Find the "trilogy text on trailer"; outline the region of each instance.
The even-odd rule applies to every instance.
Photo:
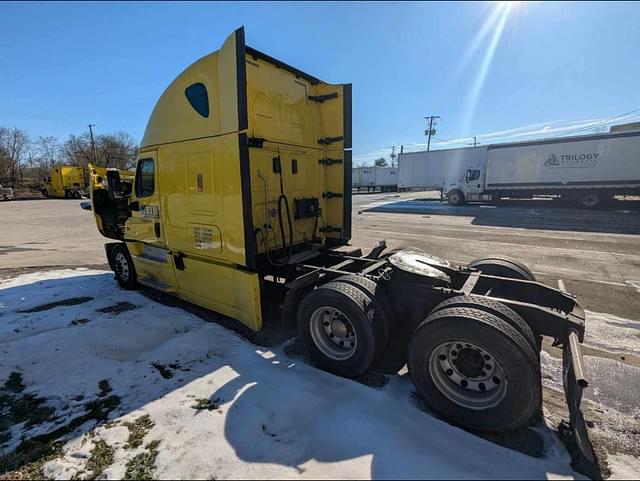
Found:
[[[566,166],[590,164],[595,164],[600,154],[596,152],[594,153],[570,154],[560,154],[558,157],[554,154],[550,154],[543,165],[550,167]]]

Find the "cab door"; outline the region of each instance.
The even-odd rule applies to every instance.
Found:
[[[137,241],[147,244],[154,244],[164,246],[165,242],[161,224],[160,197],[158,186],[158,174],[157,151],[148,151],[140,154],[137,163],[134,186],[130,204],[131,214],[125,225],[125,240],[130,241]]]

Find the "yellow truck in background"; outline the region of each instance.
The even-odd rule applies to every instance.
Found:
[[[149,120],[140,147],[135,175],[109,170],[91,172],[91,205],[99,232],[115,241],[105,244],[108,261],[121,287],[131,289],[141,284],[235,318],[254,331],[296,327],[310,358],[321,368],[341,376],[356,377],[371,369],[394,373],[406,365],[416,388],[435,412],[461,426],[478,431],[510,431],[525,426],[541,412],[542,394],[540,360],[542,336],[549,336],[563,349],[564,383],[574,438],[586,458],[593,457],[580,407],[585,381],[580,344],[585,338],[585,311],[561,283],[556,289],[536,281],[534,274],[523,263],[495,255],[460,266],[413,248],[387,251],[383,240],[367,254],[351,246],[351,84],[328,84],[245,44],[243,27],[228,37],[221,49],[201,58],[181,73],[161,95]]]
[[[72,198],[79,199],[87,195],[88,180],[85,176],[85,170],[83,167],[71,166],[57,166],[50,169],[49,175],[46,179],[41,189],[41,193],[46,197],[61,198]]]

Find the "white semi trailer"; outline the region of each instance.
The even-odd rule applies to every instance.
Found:
[[[379,167],[357,167],[352,169],[352,187],[358,191],[366,189],[368,191],[375,191],[379,190],[382,192],[397,191],[398,187],[398,168],[392,167]]]
[[[466,169],[458,182],[450,184],[446,192],[449,203],[456,205],[469,201],[497,201],[504,197],[515,198],[530,198],[535,195],[550,195],[562,197],[586,207],[595,207],[616,195],[640,195],[640,132],[619,133],[570,137],[557,139],[492,145],[487,148],[484,165]]]
[[[425,190],[437,190],[446,192],[449,185],[455,185],[463,177],[466,170],[483,167],[486,162],[486,146],[471,147],[404,153],[399,154],[399,179],[398,186],[400,191]]]

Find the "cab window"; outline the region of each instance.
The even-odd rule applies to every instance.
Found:
[[[479,179],[480,175],[480,170],[468,170],[466,175],[466,179],[468,182],[473,181]]]
[[[206,118],[209,116],[209,104],[208,95],[206,87],[203,83],[195,83],[185,89],[185,96],[192,107],[202,116]]]
[[[154,176],[155,170],[154,161],[151,159],[143,159],[138,162],[136,174],[135,189],[136,197],[140,198],[152,196],[154,192]]]

